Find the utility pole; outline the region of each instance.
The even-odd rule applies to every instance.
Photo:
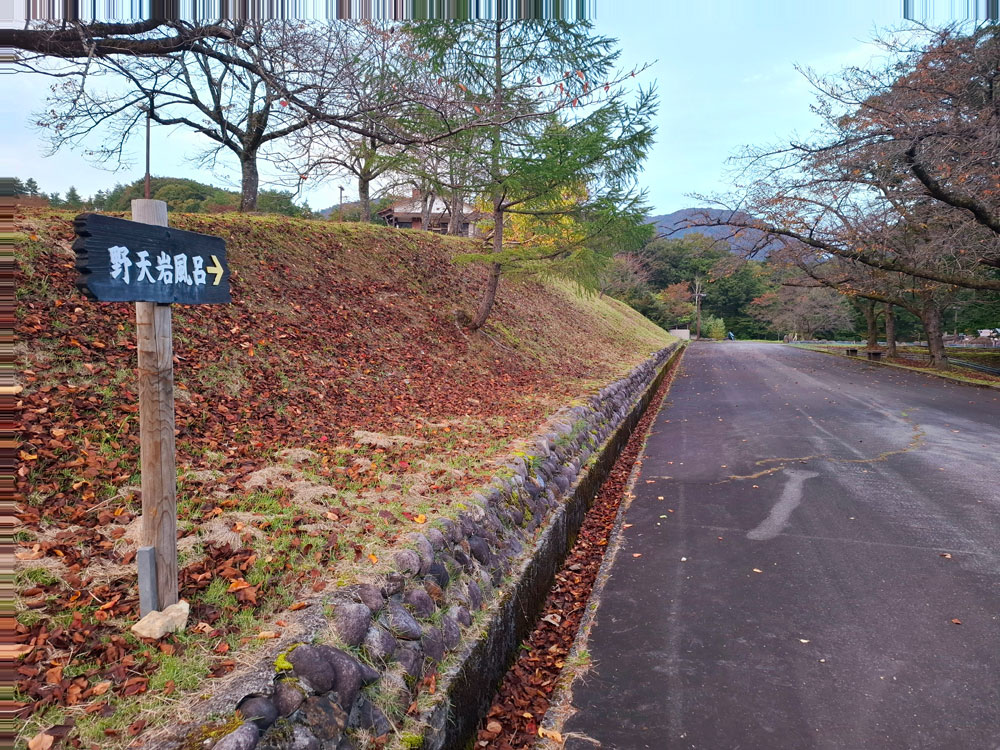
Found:
[[[340,197],[339,219],[342,223],[344,219],[343,214],[343,194],[344,190],[343,186],[339,186]]]

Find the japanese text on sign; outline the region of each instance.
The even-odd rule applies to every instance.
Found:
[[[222,238],[168,227],[129,221],[99,214],[88,213],[79,215],[74,222],[77,238],[73,246],[80,275],[76,285],[91,298],[108,302],[144,301],[162,304],[222,304],[230,302],[230,273],[227,263],[225,242]]]
[[[212,263],[207,269],[204,267],[205,259],[200,256],[188,257],[187,253],[169,254],[161,251],[157,256],[154,271],[149,270],[154,267],[148,251],[143,250],[135,252],[136,262],[131,261],[129,248],[122,246],[112,246],[108,251],[110,259],[109,272],[111,278],[130,284],[132,280],[130,269],[136,268],[135,281],[156,284],[172,284],[205,285],[207,281],[207,272],[214,275],[213,285],[218,285],[221,281],[224,270],[215,254],[211,256]],[[190,274],[188,266],[189,260],[191,265]]]

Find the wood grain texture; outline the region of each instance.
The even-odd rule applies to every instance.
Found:
[[[158,607],[162,609],[178,601],[178,577],[176,531],[176,480],[174,419],[172,327],[170,306],[147,302],[136,302],[139,391],[142,499],[142,529],[140,545],[155,547]],[[166,203],[154,200],[134,200],[132,204],[133,220],[163,226],[167,223]]]

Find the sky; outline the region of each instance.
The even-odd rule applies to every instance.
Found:
[[[809,108],[814,96],[795,65],[830,74],[847,65],[863,65],[877,59],[877,50],[870,42],[874,32],[903,25],[901,0],[835,0],[831,2],[763,0],[596,0],[596,26],[599,32],[620,39],[623,67],[651,64],[642,77],[643,84],[656,83],[660,99],[656,142],[641,178],[655,215],[698,205],[692,194],[724,194],[731,177],[727,160],[745,144],[766,145],[809,133],[817,123]],[[132,167],[118,172],[97,168],[72,150],[46,157],[47,145],[32,125],[33,113],[42,109],[49,80],[26,74],[0,75],[0,174],[35,178],[42,191],[64,193],[72,184],[83,196],[142,177],[141,138],[135,138]],[[153,175],[185,176],[227,188],[239,184],[236,164],[202,169],[186,160],[199,152],[199,136],[175,128],[153,127]],[[344,185],[345,202],[356,196],[356,188],[347,180],[312,186],[303,196],[315,210],[339,202],[338,185]]]

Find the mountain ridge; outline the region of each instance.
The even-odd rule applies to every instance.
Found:
[[[766,242],[764,233],[759,230],[748,229],[723,223],[706,226],[701,222],[720,222],[726,219],[735,219],[742,222],[752,220],[752,216],[744,212],[720,209],[692,207],[647,218],[647,223],[654,225],[659,236],[665,239],[678,239],[689,234],[700,234],[727,245],[732,253],[739,255],[754,253],[754,257],[761,259],[767,255],[768,251],[777,247],[776,241]]]

